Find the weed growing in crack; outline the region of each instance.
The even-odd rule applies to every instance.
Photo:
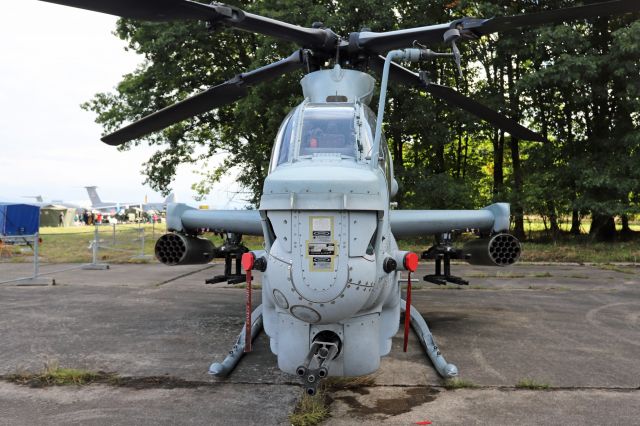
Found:
[[[375,378],[372,376],[361,376],[357,377],[330,377],[320,383],[314,396],[310,396],[304,393],[289,416],[289,420],[293,426],[313,426],[318,424],[330,416],[329,406],[333,400],[329,394],[333,392],[348,390],[356,390],[361,388],[375,385]]]
[[[551,388],[550,384],[542,382],[538,382],[534,379],[528,378],[523,378],[516,384],[516,388],[522,389],[537,390],[545,390]]]
[[[100,371],[96,372],[81,369],[65,368],[60,367],[58,361],[52,361],[45,364],[43,370],[39,373],[20,372],[8,375],[6,379],[11,382],[34,387],[77,385],[85,385],[97,382],[107,382],[113,380],[117,375]]]
[[[471,381],[460,378],[450,378],[443,381],[443,385],[445,389],[450,390],[466,388],[477,388],[478,386]]]
[[[314,396],[310,396],[305,393],[298,402],[295,407],[293,412],[289,416],[289,420],[293,426],[313,426],[318,424],[322,421],[329,417],[329,402],[324,390],[318,390]]]

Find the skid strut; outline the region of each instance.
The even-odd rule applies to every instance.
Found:
[[[426,352],[440,376],[444,378],[450,378],[458,375],[458,368],[453,364],[447,363],[436,344],[432,334],[429,329],[425,320],[415,307],[410,305],[410,316],[411,324]],[[406,315],[405,301],[402,299],[400,304],[402,311]]]
[[[318,384],[320,380],[328,376],[330,364],[338,353],[339,349],[338,342],[333,342],[316,340],[312,344],[304,361],[296,370],[296,374],[301,377],[306,388],[306,393],[311,396],[315,395]]]
[[[209,374],[219,377],[224,377],[231,373],[238,363],[244,354],[245,344],[245,337],[246,329],[244,325],[242,330],[238,336],[234,345],[227,356],[222,363],[214,362],[209,368]],[[255,339],[262,328],[263,323],[262,312],[262,305],[260,305],[251,313],[251,340]]]

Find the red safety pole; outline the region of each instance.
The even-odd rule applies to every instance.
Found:
[[[408,271],[405,314],[404,330],[404,334],[403,351],[407,353],[408,343],[408,339],[410,326],[411,314],[411,291],[412,287],[411,278],[411,273],[416,271],[418,264],[418,255],[412,252],[409,252],[404,256],[403,263],[404,268]]]
[[[405,317],[404,328],[404,338],[403,351],[407,353],[408,344],[408,340],[410,324],[411,314],[411,271],[408,271],[407,287],[406,298]]]
[[[245,327],[245,339],[244,352],[251,352],[252,348],[251,346],[252,342],[251,335],[251,324],[252,320],[251,316],[252,312],[252,292],[251,283],[252,281],[251,270],[246,270],[246,291],[245,296],[246,300]]]
[[[253,268],[255,260],[255,255],[250,252],[243,254],[241,263],[246,275],[246,286],[245,297],[246,301],[245,324],[245,339],[244,352],[251,352],[252,348],[252,339],[251,335],[252,321],[252,287],[251,289],[252,281],[252,276],[251,271]]]

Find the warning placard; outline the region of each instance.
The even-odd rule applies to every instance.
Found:
[[[308,255],[312,256],[313,255],[323,255],[332,256],[336,254],[336,247],[335,243],[309,243],[308,248]]]
[[[309,226],[309,240],[306,241],[307,249],[305,255],[310,264],[310,270],[316,272],[326,272],[333,271],[334,267],[334,260],[338,253],[338,243],[334,239],[334,216],[311,216]]]
[[[332,217],[311,217],[311,234],[313,242],[330,242],[332,239]]]
[[[315,256],[312,258],[313,268],[315,270],[331,270],[332,268],[333,258],[328,256]]]

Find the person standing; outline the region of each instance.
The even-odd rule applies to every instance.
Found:
[[[65,213],[61,212],[59,214],[59,226],[62,227],[64,226],[64,214]]]

